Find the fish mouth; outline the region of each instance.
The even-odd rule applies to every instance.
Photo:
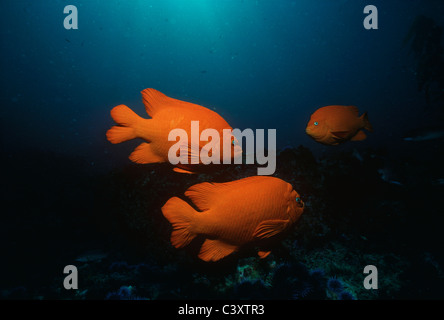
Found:
[[[300,208],[305,208],[305,204],[303,200],[301,199],[298,203],[297,201],[297,206]]]
[[[238,145],[237,144],[234,148],[234,150],[233,154],[236,158],[236,156],[240,156],[243,152],[242,148]]]
[[[233,159],[237,159],[242,157],[243,151],[241,147],[239,146],[235,146],[233,150],[233,156],[232,154]]]
[[[305,130],[305,131],[307,135],[313,139],[317,140],[315,139],[318,138],[314,135],[313,131],[308,128]]]
[[[223,162],[224,163],[232,163],[233,159],[235,161],[239,159],[242,159],[243,150],[242,149],[240,146],[236,145],[235,147],[234,145],[233,151],[229,150],[228,154],[225,154],[225,152],[222,152],[221,155],[221,159]]]
[[[315,135],[312,129],[313,128],[307,127],[305,131],[307,135],[308,135],[313,138],[315,138]]]

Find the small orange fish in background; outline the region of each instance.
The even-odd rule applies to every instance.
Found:
[[[205,239],[200,249],[199,258],[205,261],[217,261],[236,251],[242,246],[248,243],[264,244],[266,240],[285,231],[298,220],[303,212],[304,205],[299,195],[290,184],[278,178],[267,176],[255,176],[224,183],[213,183],[205,182],[190,187],[185,194],[199,210],[198,211],[185,201],[177,197],[170,198],[162,208],[162,213],[172,225],[171,244],[178,249],[187,245],[197,236],[201,236]],[[266,257],[271,251],[259,251],[258,255],[262,258]]]
[[[140,145],[133,151],[129,157],[131,161],[142,164],[168,162],[168,154],[170,147],[174,145],[177,141],[168,141],[168,136],[171,130],[176,129],[182,129],[187,132],[189,141],[191,140],[191,125],[192,121],[199,121],[199,136],[204,129],[216,129],[222,138],[224,129],[232,129],[230,125],[217,113],[209,109],[199,105],[171,98],[153,88],[149,88],[142,91],[143,102],[147,113],[152,119],[146,119],[139,116],[125,105],[118,105],[111,110],[111,116],[118,125],[113,127],[107,131],[106,136],[111,143],[115,144],[134,139],[140,138],[146,141]],[[196,169],[199,164],[191,164],[189,160],[189,164],[184,164],[178,163],[173,170],[177,172],[190,173]],[[188,158],[197,155],[207,142],[203,142],[199,141],[199,150],[193,150],[190,143],[188,144],[189,150]],[[231,146],[231,159],[242,152],[239,145],[233,143]],[[220,151],[222,164],[223,153],[224,152]],[[222,150],[222,142],[219,150]]]
[[[333,105],[320,108],[312,114],[306,128],[306,133],[316,141],[328,145],[337,145],[349,140],[354,141],[364,140],[366,136],[362,129],[373,131],[366,112],[360,116],[358,108],[354,106],[345,106]]]

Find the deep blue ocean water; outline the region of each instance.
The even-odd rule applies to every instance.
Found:
[[[357,105],[361,112],[367,111],[375,130],[363,144],[375,146],[399,145],[399,139],[406,130],[434,123],[434,114],[426,108],[425,95],[418,91],[414,72],[415,62],[403,40],[416,16],[423,13],[442,25],[443,4],[439,1],[372,1],[378,9],[378,30],[366,30],[363,26],[365,1],[200,1],[72,1],[78,10],[78,30],[66,30],[63,26],[65,1],[2,1],[1,10],[5,15],[1,22],[2,73],[1,118],[4,147],[8,150],[44,149],[90,159],[96,166],[109,168],[117,160],[123,161],[132,147],[111,146],[103,135],[113,122],[109,115],[110,108],[125,103],[146,118],[140,94],[144,88],[154,88],[172,97],[214,108],[235,128],[277,129],[277,147],[304,145],[319,153],[326,150],[306,135],[304,130],[310,115],[318,108],[330,104]]]
[[[172,97],[209,107],[222,115],[233,128],[277,129],[277,149],[305,146],[318,158],[344,153],[363,155],[382,149],[387,160],[392,158],[395,167],[409,157],[411,172],[427,171],[422,178],[442,189],[443,169],[430,172],[423,168],[440,168],[435,162],[443,158],[443,139],[420,142],[407,142],[402,139],[409,130],[442,125],[444,118],[443,98],[436,98],[444,88],[435,82],[438,92],[429,103],[425,90],[418,90],[418,74],[422,72],[409,42],[403,42],[415,20],[420,14],[432,20],[437,28],[444,28],[444,2],[437,0],[384,1],[338,0],[130,0],[15,1],[3,0],[0,4],[0,71],[0,114],[2,153],[7,175],[4,186],[10,190],[4,199],[12,208],[5,217],[4,228],[20,225],[20,240],[7,241],[10,264],[3,267],[10,272],[15,269],[15,257],[24,273],[26,258],[18,253],[32,239],[33,221],[27,218],[55,209],[49,204],[56,198],[67,206],[75,205],[80,210],[90,210],[89,199],[84,206],[80,203],[92,194],[71,185],[74,179],[68,173],[80,162],[88,175],[103,174],[129,165],[128,155],[138,143],[132,142],[112,146],[106,139],[105,133],[114,124],[109,112],[115,105],[126,104],[142,117],[146,116],[140,93],[144,88],[154,88]],[[357,105],[361,114],[366,110],[374,129],[365,141],[351,142],[335,147],[321,145],[306,135],[305,128],[311,114],[321,106],[336,105]],[[364,26],[364,7],[371,4],[378,8],[378,29],[367,30]],[[78,29],[65,30],[63,22],[66,16],[63,11],[67,4],[78,8]],[[54,164],[67,175],[62,178],[46,170]],[[21,207],[39,189],[38,204]],[[434,188],[433,199],[416,199],[434,206],[438,192]],[[430,43],[442,49],[443,37],[439,41]],[[443,71],[432,63],[427,70]],[[42,246],[58,240],[53,238],[42,241]],[[89,249],[86,240],[77,251]],[[37,171],[41,165],[47,166],[44,172]],[[26,280],[16,282],[26,288]],[[60,210],[60,220],[64,219],[62,206]],[[54,195],[50,181],[58,191]],[[433,77],[426,73],[425,82]],[[7,288],[15,287],[12,279]],[[356,186],[365,192],[367,186]],[[73,192],[80,195],[74,200]],[[401,208],[409,207],[406,201]],[[48,224],[56,222],[48,218]]]

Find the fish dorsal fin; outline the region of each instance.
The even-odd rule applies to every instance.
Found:
[[[356,116],[357,118],[359,115],[359,109],[355,106],[348,106],[348,107]]]
[[[149,116],[153,117],[159,109],[170,107],[201,107],[195,104],[183,101],[169,97],[155,89],[151,88],[147,88],[141,92],[143,101],[146,111]]]
[[[263,181],[263,179],[272,179],[267,176],[253,176],[237,180],[228,182],[220,183],[215,183],[205,182],[191,186],[185,193],[186,196],[190,198],[195,205],[202,211],[208,210],[210,206],[214,207],[216,202],[219,200],[221,194],[228,191],[234,191],[241,190],[238,188],[247,188],[251,184],[257,184]]]
[[[199,258],[205,261],[217,261],[223,258],[237,250],[238,248],[237,246],[229,244],[219,240],[206,239],[202,245],[199,254]]]
[[[217,197],[217,192],[220,184],[215,184],[207,182],[202,183],[191,186],[185,193],[185,196],[189,197],[193,203],[197,206],[199,210],[204,211],[209,210],[214,198]]]
[[[356,135],[351,138],[350,140],[353,141],[360,141],[365,140],[367,136],[366,135],[362,130],[359,130]]]
[[[253,238],[254,237],[258,239],[264,239],[269,238],[283,231],[287,226],[289,222],[289,220],[280,220],[274,219],[276,220],[266,220],[260,223],[256,229],[253,234]]]
[[[186,154],[184,155],[180,154],[180,159],[181,163],[195,164],[199,164],[200,162],[200,154],[201,150],[200,146],[191,144],[181,144],[179,148],[180,148],[181,151],[182,149],[186,150]]]

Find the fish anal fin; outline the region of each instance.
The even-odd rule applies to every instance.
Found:
[[[271,252],[272,251],[258,251],[258,256],[262,259],[267,257]]]
[[[164,159],[159,156],[153,152],[151,145],[148,143],[142,143],[130,154],[129,159],[134,162],[137,163],[141,164],[156,163],[165,162]]]
[[[236,251],[238,247],[216,239],[214,240],[210,239],[206,239],[203,244],[198,255],[199,258],[205,261],[217,261],[223,258]]]
[[[356,135],[351,138],[350,140],[353,141],[360,141],[365,140],[367,136],[366,135],[362,130],[359,130]]]
[[[278,234],[284,230],[287,226],[289,222],[289,220],[280,220],[277,219],[273,220],[266,220],[260,223],[257,227],[252,236],[258,239],[266,239]]]
[[[185,169],[175,167],[174,169],[173,167],[173,171],[179,173],[194,174],[196,173]]]

